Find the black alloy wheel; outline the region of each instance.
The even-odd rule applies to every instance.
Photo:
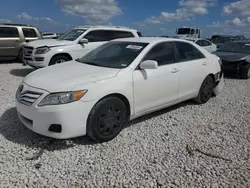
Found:
[[[120,132],[126,123],[127,121],[127,112],[125,104],[118,98],[114,97],[110,97],[102,100],[96,104],[90,113],[87,124],[87,134],[93,139],[99,142],[104,142],[109,141],[115,138]]]

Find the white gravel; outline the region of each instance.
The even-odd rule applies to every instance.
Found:
[[[129,127],[125,128],[117,138],[109,143],[97,144],[85,137],[63,141],[53,140],[36,134],[27,129],[18,121],[14,102],[15,92],[23,77],[33,70],[18,63],[0,64],[0,187],[73,187],[200,187],[250,187],[250,80],[227,79],[225,88],[223,93],[202,106],[195,105],[191,102],[186,102],[159,112],[135,120]]]

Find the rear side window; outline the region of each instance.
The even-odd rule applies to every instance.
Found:
[[[182,42],[175,42],[175,43],[177,50],[177,51],[179,55],[179,60],[180,62],[189,61],[205,58],[205,57],[197,48],[192,45],[188,43]]]
[[[83,37],[87,39],[88,39],[89,42],[97,42],[108,41],[110,37],[110,33],[108,31],[102,30],[97,30],[95,31],[91,31]]]
[[[141,32],[137,32],[138,36],[141,37],[142,37],[142,36]]]
[[[19,38],[19,34],[17,28],[13,27],[0,27],[0,38]]]
[[[122,38],[127,38],[134,37],[134,36],[131,32],[121,31],[110,31],[113,32],[113,39]]]
[[[157,45],[151,49],[147,55],[145,56],[144,60],[153,60],[157,61],[159,66],[165,65],[167,64],[171,64],[175,62],[175,56],[173,48],[173,44],[170,42],[166,42]]]
[[[28,28],[22,28],[23,33],[25,38],[36,38],[37,36],[37,35],[34,29]]]

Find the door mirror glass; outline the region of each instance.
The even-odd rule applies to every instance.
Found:
[[[147,61],[143,61],[140,65],[141,70],[142,69],[146,69],[144,70],[149,69],[157,69],[158,68],[158,64],[157,61],[151,60],[145,60]]]
[[[79,42],[79,44],[88,44],[88,39],[82,38]]]

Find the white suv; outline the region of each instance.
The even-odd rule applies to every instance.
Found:
[[[141,33],[136,30],[124,27],[116,26],[80,26],[75,28],[74,28],[57,39],[50,39],[40,40],[32,42],[27,43],[24,47],[24,63],[36,68],[40,68],[80,58],[90,51],[103,44],[108,41],[119,38],[140,37]]]

